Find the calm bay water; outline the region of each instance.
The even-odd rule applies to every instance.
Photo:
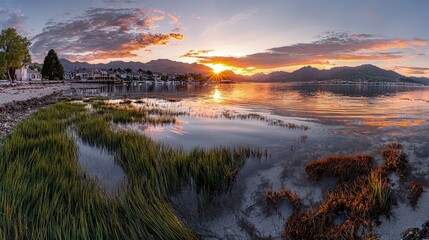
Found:
[[[321,199],[326,188],[333,185],[330,181],[316,183],[308,181],[304,171],[305,163],[330,155],[339,154],[372,153],[376,156],[384,143],[397,141],[403,144],[413,168],[413,177],[429,180],[429,87],[346,85],[302,85],[271,83],[260,83],[217,85],[154,85],[135,83],[135,84],[111,86],[96,86],[84,89],[78,86],[70,91],[70,95],[87,96],[104,96],[114,98],[149,98],[161,108],[172,109],[189,112],[190,116],[180,116],[175,124],[153,127],[136,124],[119,126],[151,136],[155,140],[187,149],[194,147],[211,147],[221,145],[250,146],[268,151],[272,157],[259,161],[250,161],[242,170],[233,189],[202,212],[197,208],[192,191],[187,191],[173,199],[178,215],[203,235],[234,239],[246,239],[246,233],[239,227],[243,219],[254,225],[261,235],[279,237],[286,218],[292,213],[287,205],[268,214],[260,202],[268,188],[276,189],[289,188],[308,201],[314,203]],[[418,210],[413,210],[408,204],[406,198],[400,200],[391,220],[383,219],[377,232],[385,239],[400,239],[400,232],[411,227],[419,227],[429,219],[429,194],[425,192],[420,201]],[[272,126],[263,120],[230,118],[239,114],[257,114],[268,119],[308,126],[309,130]]]

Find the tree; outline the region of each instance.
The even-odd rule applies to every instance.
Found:
[[[176,76],[176,80],[179,81],[184,82],[182,81],[187,81],[189,77],[189,75],[188,74],[184,74],[182,75],[180,74]]]
[[[162,75],[161,80],[166,82],[167,80],[168,82],[168,78],[169,79],[167,75]]]
[[[30,65],[29,68],[33,70],[38,71],[40,74],[42,70],[42,67],[39,65]]]
[[[15,70],[31,63],[31,57],[29,52],[29,48],[31,44],[28,39],[18,34],[14,28],[10,28],[1,31],[0,38],[0,72],[5,73],[12,84],[15,79]]]
[[[42,71],[42,74],[44,78],[51,80],[58,80],[63,79],[64,73],[64,69],[61,63],[58,58],[57,54],[52,48],[48,53],[44,60]]]
[[[204,78],[202,74],[200,73],[191,73],[190,76],[196,81],[204,81]]]

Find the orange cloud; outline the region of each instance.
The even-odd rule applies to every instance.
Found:
[[[240,57],[226,56],[207,56],[205,52],[196,52],[194,49],[181,57],[188,57],[197,58],[199,63],[208,64],[223,64],[232,67],[244,69],[251,67],[259,69],[272,69],[307,64],[323,64],[334,61],[373,61],[395,59],[406,57],[405,54],[397,50],[416,49],[415,39],[392,39],[379,37],[368,34],[355,34],[351,35],[346,33],[330,32],[326,32],[320,36],[318,40],[308,43],[301,43],[268,49],[264,52],[256,53]],[[423,46],[423,42],[428,43],[428,40],[419,40],[419,44]]]
[[[188,51],[188,52],[181,56],[179,57],[182,58],[188,57],[191,58],[197,58],[202,55],[214,51],[213,49],[207,50],[196,50],[192,49]]]
[[[425,76],[429,75],[429,68],[425,67],[418,67],[400,66],[396,66],[392,69],[395,70],[397,70],[404,73],[406,75],[420,75]]]
[[[413,45],[424,47],[422,46],[426,46],[428,45],[428,41],[416,39],[411,42]]]
[[[133,52],[146,48],[150,46],[157,45],[166,45],[170,40],[175,39],[180,40],[184,38],[184,36],[180,34],[170,33],[172,34],[142,34],[135,39],[129,42],[122,44],[119,49],[108,51],[94,51],[89,54],[81,56],[77,56],[73,58],[70,58],[70,60],[91,61],[97,60],[114,59],[137,57],[138,55]],[[147,52],[151,52],[151,50],[144,50]]]
[[[181,40],[186,37],[178,32],[164,33],[150,33],[156,27],[151,21],[155,19],[160,21],[164,19],[161,15],[151,16],[147,16],[145,9],[136,8],[122,9],[97,9],[87,10],[83,15],[75,17],[67,21],[59,22],[52,21],[47,24],[42,33],[38,34],[31,40],[33,44],[31,48],[32,53],[35,59],[41,59],[50,48],[55,49],[63,57],[74,60],[83,60],[88,61],[108,59],[137,57],[136,51],[155,45],[165,45],[172,40]],[[153,10],[158,14],[162,14],[161,10]]]
[[[153,16],[150,18],[154,21],[160,21],[165,19],[165,16],[160,16],[162,15],[158,16]]]
[[[179,18],[175,16],[172,14],[166,14],[168,15],[170,19],[169,23],[173,25],[178,24],[179,22]]]
[[[163,10],[157,9],[153,9],[150,11],[154,14],[158,14],[165,15],[165,12]]]

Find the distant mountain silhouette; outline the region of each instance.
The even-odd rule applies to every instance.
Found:
[[[282,71],[275,71],[277,72],[272,72],[268,74],[260,73],[255,74],[249,77],[252,81],[265,82],[274,82],[283,81],[290,73]]]
[[[335,80],[357,82],[411,82],[416,83],[429,84],[429,78],[406,77],[391,70],[386,70],[369,64],[353,67],[337,67],[327,70],[322,70],[309,66],[304,67],[290,73],[282,72],[274,72],[268,75],[262,74],[256,74],[248,78],[253,81],[283,82],[301,82],[324,81]]]
[[[335,67],[328,70],[320,70],[310,66],[306,66],[290,73],[282,71],[273,72],[268,74],[258,73],[251,76],[245,76],[237,74],[230,70],[224,71],[220,73],[222,79],[229,79],[237,81],[272,82],[302,82],[325,81],[335,80],[339,81],[362,82],[404,82],[424,84],[429,85],[429,78],[419,77],[410,77],[404,76],[394,71],[386,70],[370,64],[367,64],[355,67]],[[139,69],[170,74],[175,73],[181,74],[188,73],[201,73],[207,76],[212,75],[212,69],[204,65],[195,63],[191,64],[164,59],[153,60],[146,63],[138,62],[113,61],[108,63],[92,64],[85,62],[72,62],[66,59],[60,59],[66,72],[74,71],[77,69],[86,69],[88,70],[118,68],[124,69],[129,68],[136,72]],[[41,65],[34,62],[33,65]]]
[[[241,81],[247,81],[249,80],[247,76],[240,75],[235,73],[231,70],[226,70],[221,72],[217,75],[220,76],[217,78],[224,80],[231,80],[240,82]]]
[[[429,78],[421,77],[403,77],[399,79],[402,82],[408,82],[422,84],[429,85]]]
[[[136,72],[139,69],[145,70],[149,70],[153,72],[158,72],[170,74],[171,73],[177,73],[181,74],[188,73],[197,73],[210,74],[212,71],[212,69],[204,65],[195,63],[191,64],[164,59],[153,60],[149,62],[145,63],[139,62],[135,62],[113,61],[108,63],[92,64],[85,62],[72,62],[66,59],[60,59],[60,63],[61,62],[66,72],[74,71],[78,69],[85,69],[89,70],[102,69],[115,69],[120,68],[122,69],[129,68]]]

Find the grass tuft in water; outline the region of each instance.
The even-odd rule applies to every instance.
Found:
[[[416,208],[417,206],[418,201],[422,194],[424,190],[423,189],[424,183],[421,181],[412,181],[409,187],[409,193],[408,198],[413,208]]]
[[[279,203],[286,199],[287,199],[290,205],[296,210],[301,208],[302,206],[302,199],[297,195],[290,190],[288,189],[284,189],[277,191],[272,190],[274,189],[268,189],[267,193],[266,194],[266,201],[270,204],[274,204],[274,205]]]
[[[402,145],[395,143],[393,145],[391,144],[386,145],[385,149],[381,150],[381,154],[384,159],[384,164],[379,167],[378,172],[386,178],[390,172],[394,172],[402,179],[406,179],[410,171],[410,167],[408,163],[407,155],[402,149]]]
[[[325,158],[305,164],[305,169],[309,177],[314,180],[319,180],[324,177],[333,177],[337,178],[341,181],[345,181],[352,180],[360,176],[369,174],[372,170],[372,167],[374,163],[374,157],[370,154],[362,155],[358,154],[354,156],[329,156]]]

